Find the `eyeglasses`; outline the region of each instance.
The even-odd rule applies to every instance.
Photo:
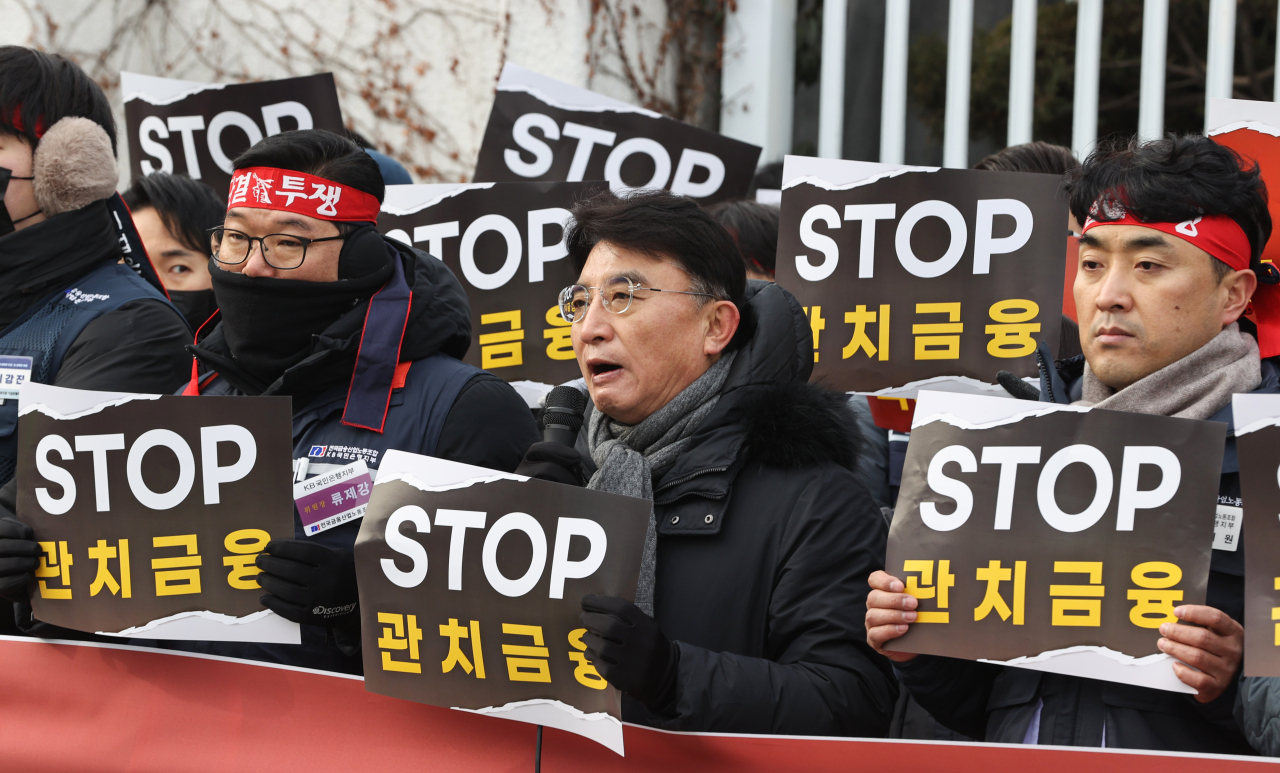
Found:
[[[706,293],[665,290],[643,286],[625,278],[618,277],[609,281],[602,287],[588,287],[580,285],[574,285],[564,288],[559,295],[559,305],[562,317],[570,323],[576,322],[585,317],[591,302],[592,291],[598,291],[602,304],[606,310],[614,314],[622,314],[630,308],[637,291],[659,292],[716,298],[716,296]]]
[[[217,227],[210,230],[212,258],[219,263],[226,265],[238,265],[244,263],[252,252],[254,242],[259,242],[263,259],[269,266],[281,270],[298,269],[304,263],[308,245],[315,243],[345,239],[342,235],[312,239],[286,234],[271,234],[261,237],[253,237],[233,229]]]

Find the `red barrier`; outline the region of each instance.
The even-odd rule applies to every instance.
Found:
[[[435,771],[533,771],[535,751],[534,726],[410,703],[365,692],[361,680],[308,671],[127,647],[107,647],[0,637],[0,771],[112,771],[182,773],[189,771]],[[1194,757],[1120,751],[919,742],[674,733],[627,726],[625,759],[576,735],[546,730],[541,768],[548,773],[596,771],[671,773],[675,771],[883,771],[895,773],[942,770],[952,773],[992,773],[1086,769],[1091,773],[1178,773],[1275,771],[1276,761],[1226,756]]]

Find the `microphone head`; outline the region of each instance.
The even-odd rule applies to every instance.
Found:
[[[565,427],[575,433],[581,428],[586,405],[586,398],[575,386],[556,386],[547,396],[542,419],[542,426],[544,430],[551,426]]]

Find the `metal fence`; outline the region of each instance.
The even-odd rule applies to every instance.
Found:
[[[726,29],[723,132],[765,146],[765,160],[777,159],[790,150],[790,128],[776,125],[779,110],[790,116],[792,100],[775,82],[769,89],[758,88],[742,70],[747,62],[756,68],[770,65],[791,71],[786,58],[794,56],[794,35],[779,34],[775,28],[764,35],[752,29],[749,19],[795,25],[795,0],[738,0],[738,16]],[[975,0],[949,0],[943,165],[959,169],[968,166],[970,82]],[[886,0],[880,154],[881,163],[903,163],[905,151],[910,0]],[[818,156],[841,158],[845,104],[845,61],[848,0],[824,0],[818,132]],[[1080,156],[1087,154],[1097,139],[1100,65],[1104,0],[1075,0],[1077,20],[1072,148]],[[1034,102],[1037,0],[1013,0],[1007,145],[1031,142]],[[1169,0],[1144,0],[1138,135],[1144,139],[1158,138],[1163,132]],[[1210,0],[1206,77],[1206,117],[1209,99],[1232,95],[1237,0]],[[774,115],[774,126],[763,127],[761,113]],[[1276,78],[1275,100],[1280,102],[1280,77]],[[1280,74],[1280,49],[1277,45],[1277,70]]]

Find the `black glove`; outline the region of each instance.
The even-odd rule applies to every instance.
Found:
[[[579,487],[585,484],[580,455],[576,449],[560,443],[548,442],[539,442],[530,446],[515,473],[524,476]]]
[[[333,628],[351,628],[359,625],[358,594],[353,551],[327,547],[317,543],[291,539],[270,541],[255,563],[263,572],[257,576],[259,584],[268,593],[259,599],[263,606],[296,623]]]
[[[41,549],[38,543],[33,540],[33,531],[31,527],[18,521],[6,508],[0,505],[0,596],[14,602],[28,601],[28,584],[33,580],[33,573],[38,566]]]
[[[675,697],[679,658],[678,648],[664,635],[656,621],[630,602],[612,596],[586,595],[581,602],[583,613],[579,619],[588,631],[581,639],[588,645],[587,655],[594,667],[613,686],[631,695],[652,710],[660,710],[670,704]]]

